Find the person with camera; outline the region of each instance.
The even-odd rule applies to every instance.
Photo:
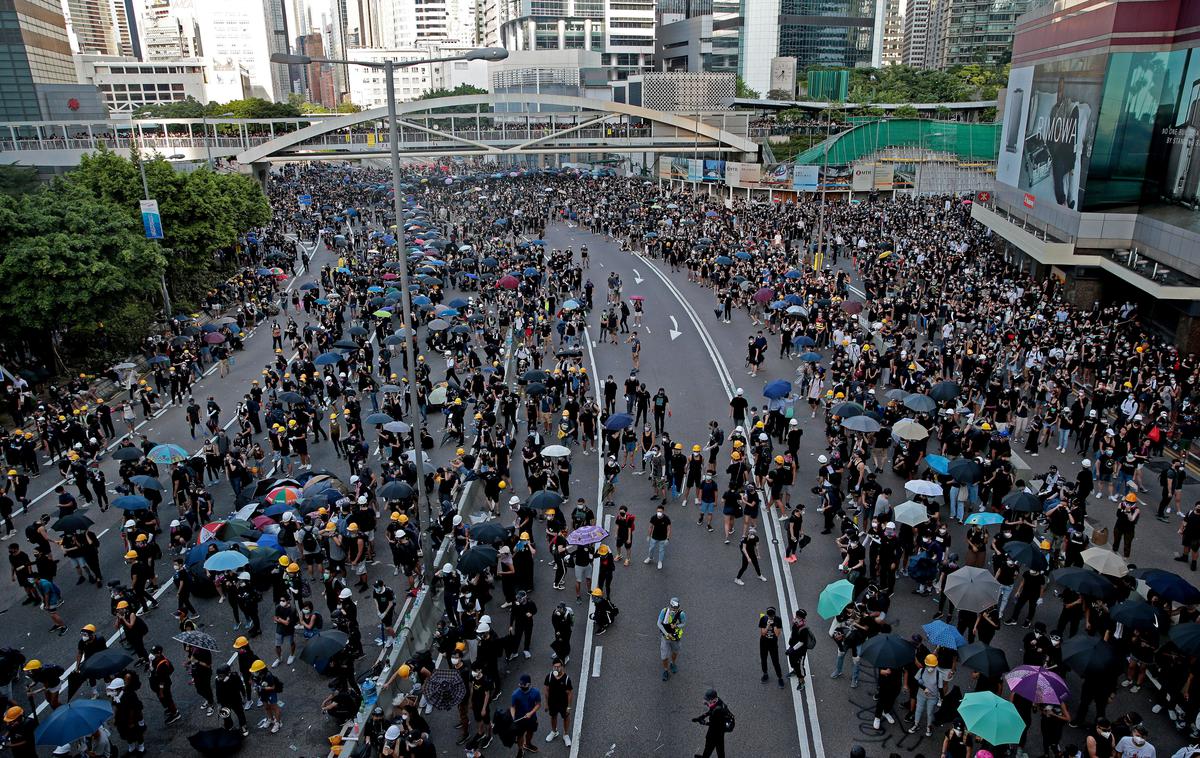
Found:
[[[663,669],[662,676],[663,681],[667,681],[672,673],[677,673],[677,658],[680,650],[683,631],[686,624],[686,613],[681,609],[679,599],[672,596],[667,607],[663,608],[658,615],[657,628],[660,634],[660,657]]]
[[[1123,556],[1129,559],[1136,527],[1140,512],[1137,494],[1131,491],[1124,496],[1119,505],[1113,530],[1112,550],[1115,554],[1124,541]]]
[[[714,754],[719,758],[725,758],[725,735],[733,730],[735,721],[733,715],[725,704],[719,697],[715,689],[708,689],[704,696],[705,712],[699,716],[692,719],[692,721],[707,727],[703,752],[695,754],[695,758],[708,758]]]

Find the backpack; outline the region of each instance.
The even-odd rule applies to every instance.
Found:
[[[318,551],[319,547],[317,540],[311,529],[305,529],[302,541],[303,550],[307,554],[315,553]]]
[[[724,721],[723,728],[726,733],[730,733],[734,731],[736,724],[735,717],[731,710],[730,711],[726,705],[724,708]]]

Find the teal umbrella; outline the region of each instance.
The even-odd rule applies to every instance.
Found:
[[[854,593],[854,587],[852,583],[843,579],[830,584],[821,591],[818,604],[818,614],[825,619],[832,619],[842,612],[848,604],[852,601]]]
[[[160,444],[151,449],[147,455],[150,460],[161,465],[168,465],[188,460],[190,456],[185,449],[178,445],[172,444]]]
[[[1012,703],[991,692],[971,692],[964,696],[958,710],[968,730],[972,733],[993,745],[1012,744],[1018,743],[1026,727],[1025,723]]]

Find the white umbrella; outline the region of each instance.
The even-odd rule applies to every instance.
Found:
[[[914,420],[905,418],[893,425],[892,430],[893,434],[901,439],[910,440],[922,440],[928,438],[929,434],[928,430],[923,426]]]
[[[910,500],[901,504],[894,509],[894,520],[910,526],[914,526],[928,521],[928,512],[925,505]]]
[[[1128,573],[1128,566],[1126,560],[1111,550],[1103,547],[1093,547],[1083,551],[1081,555],[1085,564],[1101,574],[1113,577],[1125,577]]]
[[[552,458],[567,457],[570,455],[570,451],[566,446],[554,444],[546,447],[541,451],[542,456]]]
[[[943,489],[940,484],[931,481],[918,479],[905,482],[905,489],[913,494],[931,497],[937,497],[943,495]]]
[[[428,403],[431,405],[441,405],[445,404],[447,397],[447,389],[443,386],[437,386],[428,394]]]

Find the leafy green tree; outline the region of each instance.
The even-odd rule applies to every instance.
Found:
[[[421,100],[425,100],[456,96],[479,95],[487,94],[487,90],[472,85],[467,83],[463,83],[452,89],[440,88],[428,91],[416,99]]]
[[[38,173],[36,168],[8,164],[0,165],[0,194],[13,196],[22,195],[35,190],[39,185]]]
[[[911,119],[920,117],[919,111],[912,104],[904,104],[892,111],[892,117],[899,119]]]
[[[759,92],[748,86],[741,76],[737,76],[735,80],[735,97],[745,99],[759,99],[761,96]]]

